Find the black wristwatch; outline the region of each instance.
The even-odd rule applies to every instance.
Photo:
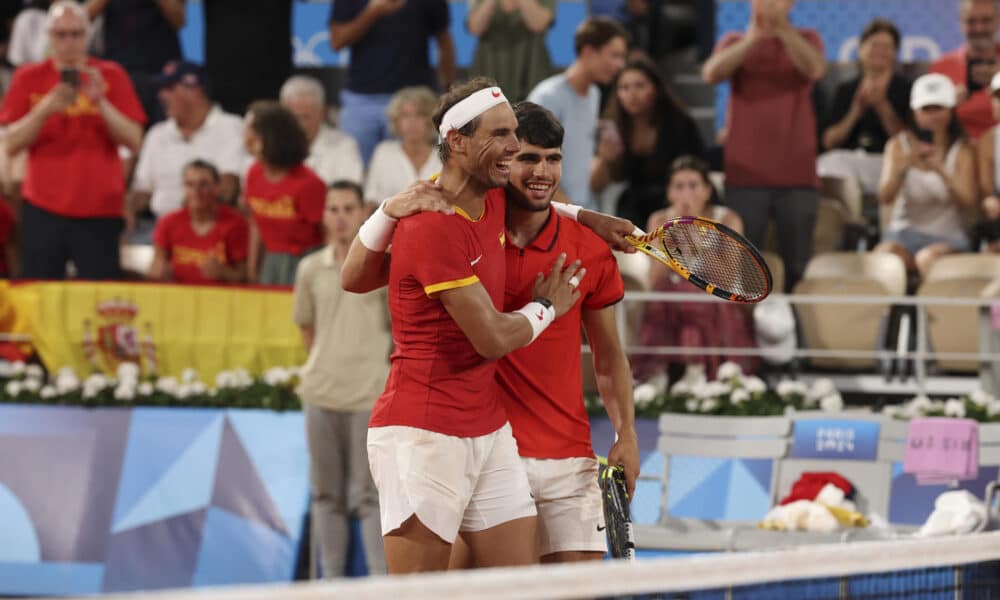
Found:
[[[552,309],[553,305],[551,301],[544,297],[536,297],[532,299],[532,302],[536,302],[542,305],[548,309]]]

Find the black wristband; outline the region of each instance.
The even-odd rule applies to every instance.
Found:
[[[544,297],[536,297],[532,299],[532,302],[536,302],[543,305],[545,308],[549,309],[553,308],[552,302],[548,299]]]

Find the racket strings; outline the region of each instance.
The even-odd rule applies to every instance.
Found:
[[[662,244],[669,255],[691,273],[719,289],[749,300],[759,299],[769,292],[769,283],[765,272],[751,252],[735,239],[722,233],[710,225],[695,222],[685,223],[675,223],[663,231]]]

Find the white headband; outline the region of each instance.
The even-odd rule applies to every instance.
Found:
[[[491,108],[500,104],[508,102],[499,87],[489,87],[475,92],[457,103],[446,112],[439,128],[439,133],[442,141],[446,139],[448,133],[453,129],[460,129]]]

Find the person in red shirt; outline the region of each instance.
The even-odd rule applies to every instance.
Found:
[[[248,246],[248,226],[245,216],[221,202],[221,177],[214,165],[199,159],[186,165],[183,172],[185,207],[166,215],[157,222],[153,235],[155,254],[149,277],[155,280],[167,280],[186,284],[237,283],[245,281]]]
[[[512,312],[503,312],[505,279],[505,185],[509,179],[511,159],[518,149],[516,117],[493,81],[479,77],[444,94],[434,120],[441,136],[442,173],[437,183],[421,182],[399,195],[404,203],[433,195],[449,204],[442,212],[424,212],[398,222],[394,234],[381,228],[389,219],[381,207],[362,228],[347,257],[341,275],[345,290],[360,293],[385,285],[384,254],[390,235],[394,244],[388,277],[393,336],[396,346],[385,391],[374,406],[368,437],[369,461],[378,490],[387,566],[389,574],[446,569],[454,539],[460,534],[483,566],[512,566],[535,562],[535,510],[526,476],[495,382],[495,359],[534,340],[554,319],[569,310],[580,296],[575,287],[585,278],[576,261],[564,270],[565,255],[557,258],[549,276],[537,275],[527,304]]]
[[[775,219],[780,251],[787,271],[786,289],[790,290],[802,275],[812,253],[813,233],[818,212],[817,141],[816,116],[811,97],[814,85],[825,73],[822,39],[815,30],[794,28],[788,19],[793,0],[752,0],[750,25],[745,33],[731,33],[721,39],[711,57],[703,66],[702,77],[709,84],[730,80],[731,90],[728,118],[729,125],[724,146],[724,167],[726,178],[726,203],[740,214],[745,224],[747,238],[757,246],[763,245],[768,219]]]
[[[959,25],[966,39],[966,44],[945,54],[931,64],[929,72],[945,74],[956,85],[960,102],[956,108],[956,114],[966,133],[976,140],[997,122],[992,113],[990,98],[990,84],[993,76],[1000,71],[1000,44],[995,40],[1000,26],[1000,11],[995,0],[961,0],[959,4]]]
[[[306,255],[323,244],[322,221],[326,195],[326,185],[314,172],[303,164],[309,153],[309,145],[305,134],[292,114],[275,102],[257,102],[248,110],[247,147],[256,160],[247,172],[243,199],[252,215],[248,261],[249,281],[267,285],[293,285],[298,262]]]
[[[46,61],[19,67],[0,107],[0,124],[6,125],[5,145],[9,155],[28,149],[27,169],[23,185],[21,277],[33,279],[64,279],[67,261],[74,262],[78,276],[85,279],[113,279],[120,276],[119,237],[123,226],[124,174],[118,151],[121,145],[137,154],[140,148],[145,115],[126,72],[116,63],[86,57],[86,47],[90,26],[84,10],[78,3],[65,0],[53,3],[48,14],[48,33],[52,56]]]

